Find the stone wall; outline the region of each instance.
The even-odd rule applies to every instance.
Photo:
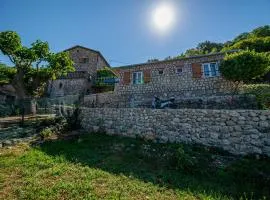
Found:
[[[115,91],[120,94],[134,94],[132,95],[143,94],[147,95],[170,96],[195,97],[201,96],[222,95],[231,93],[232,87],[232,83],[226,80],[222,76],[210,77],[204,77],[202,73],[198,74],[194,78],[194,72],[192,68],[192,64],[197,64],[201,65],[203,63],[215,62],[219,63],[223,58],[225,54],[217,54],[187,58],[164,61],[157,62],[151,63],[146,63],[135,65],[123,67],[113,69],[119,74],[120,78],[120,82],[116,86]],[[137,71],[150,72],[149,82],[142,84],[132,84],[132,73]],[[126,83],[124,78],[125,74],[130,74],[130,83]],[[177,69],[180,69],[181,73],[177,73]]]
[[[255,96],[251,95],[238,95],[230,96],[232,95],[216,96],[189,97],[176,96],[176,93],[172,96],[159,96],[163,100],[167,99],[170,97],[175,97],[175,104],[174,108],[182,108],[205,109],[258,109],[258,104]],[[94,108],[96,107],[103,108],[101,107],[114,108],[152,108],[153,94],[144,94],[146,93],[138,94],[119,94],[115,92],[107,92],[105,93],[100,93],[88,95],[84,96],[83,106]]]
[[[235,154],[248,154],[250,153],[270,155],[270,111],[264,110],[214,110],[192,109],[169,109],[165,110],[136,108],[81,108],[82,127],[87,130],[92,131],[104,131],[108,134],[114,135],[114,134],[132,137],[140,137],[160,142],[178,142],[197,143],[210,146],[216,146]]]
[[[78,78],[74,79],[57,79],[52,82],[50,82],[48,88],[48,92],[50,95],[50,97],[57,97],[69,95],[75,95],[79,94],[84,93],[86,92],[88,88],[90,88],[91,83],[89,83],[87,79],[81,78]]]
[[[70,73],[66,76],[50,82],[48,88],[48,92],[52,98],[53,97],[69,95],[85,93],[91,93],[91,86],[94,81],[96,76],[97,70],[102,68],[109,65],[108,64],[102,55],[98,51],[92,50],[84,47],[78,46],[65,50],[70,53],[69,54],[74,63],[75,72]],[[62,85],[60,88],[60,83]]]

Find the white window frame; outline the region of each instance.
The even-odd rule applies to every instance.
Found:
[[[137,72],[133,72],[132,75],[132,83],[136,85],[139,84],[143,84],[144,82],[143,72],[141,71],[135,71]],[[134,80],[134,76],[135,74],[135,78]]]
[[[202,69],[203,75],[204,78],[215,77],[220,76],[219,67],[219,63],[217,62],[211,62],[207,63],[202,63],[202,67],[201,65]],[[207,65],[209,74],[210,75],[206,75],[205,72],[205,65]],[[212,71],[211,64],[215,64],[215,71]]]

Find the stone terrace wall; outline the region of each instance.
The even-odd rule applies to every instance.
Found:
[[[212,146],[216,146],[235,154],[246,154],[250,153],[263,154],[270,156],[270,111],[260,110],[219,110],[187,109],[170,109],[166,110],[135,108],[83,108],[81,111],[82,127],[87,130],[92,131],[97,131],[101,130],[112,135],[116,134],[131,137],[141,137],[161,142],[178,142],[197,143]]]
[[[172,96],[175,98],[175,102],[176,108],[182,108],[205,109],[258,109],[258,104],[255,96],[249,95],[236,95],[232,97],[230,94],[225,96],[214,96],[196,97],[192,97],[184,98],[180,96]],[[102,107],[113,108],[151,108],[152,104],[153,96],[144,94],[139,94],[135,95],[133,94],[123,94],[121,95],[117,93],[113,92],[107,92],[105,93],[100,93],[88,95],[84,95],[84,106],[93,108],[97,107],[102,108]],[[168,99],[168,97],[160,97],[163,99]]]

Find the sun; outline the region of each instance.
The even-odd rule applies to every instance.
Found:
[[[175,13],[172,5],[168,4],[162,4],[158,6],[154,9],[152,16],[152,18],[154,25],[158,30],[163,32],[169,30],[172,26],[175,20]]]

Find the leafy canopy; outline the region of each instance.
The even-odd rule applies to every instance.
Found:
[[[224,77],[229,80],[238,82],[242,81],[246,83],[254,79],[263,75],[269,71],[270,69],[270,61],[269,57],[270,56],[265,53],[258,53],[254,51],[244,50],[246,51],[243,51],[231,54],[227,54],[224,59],[221,63],[220,70]]]
[[[32,95],[42,86],[44,86],[47,81],[51,79],[55,79],[60,76],[65,76],[69,72],[74,71],[73,62],[70,58],[67,52],[54,53],[50,52],[49,44],[40,40],[37,40],[28,47],[22,45],[21,40],[19,36],[16,32],[12,31],[5,31],[0,33],[0,50],[2,54],[8,56],[10,60],[15,66],[16,72],[12,81],[10,79],[9,81],[14,87],[20,96],[25,96]],[[2,70],[2,76],[8,76],[8,70]]]
[[[11,82],[11,81],[14,77],[16,73],[16,68],[12,67],[8,67],[7,65],[0,63],[0,85],[5,84],[7,84]]]

